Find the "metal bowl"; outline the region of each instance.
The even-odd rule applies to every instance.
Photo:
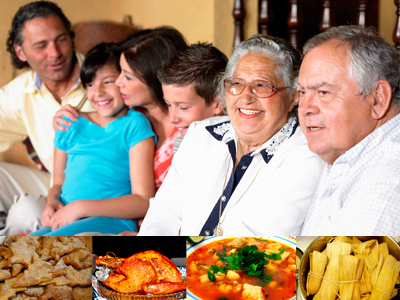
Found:
[[[323,251],[326,247],[327,243],[335,236],[322,236],[315,239],[308,247],[304,253],[300,263],[299,276],[298,278],[299,282],[297,290],[297,295],[299,299],[307,299],[306,285],[307,275],[309,271],[309,254],[313,251]],[[358,240],[364,241],[368,240],[375,239],[380,243],[386,242],[388,244],[389,252],[392,255],[398,260],[400,260],[400,247],[393,238],[386,236],[357,236]],[[308,299],[312,299],[313,296],[309,296]]]

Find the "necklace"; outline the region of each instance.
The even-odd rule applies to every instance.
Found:
[[[223,230],[221,226],[222,224],[221,220],[222,202],[222,198],[226,196],[223,195],[226,185],[226,183],[228,175],[230,168],[230,159],[228,165],[223,187],[222,192],[220,199],[219,216],[218,223],[216,227],[214,228],[213,233],[214,236],[222,236],[223,234]]]
[[[242,146],[239,138],[238,141],[238,145],[239,151],[241,155],[242,158],[244,155],[242,148]]]
[[[225,178],[224,184],[221,197],[220,198],[219,217],[217,226],[214,228],[213,233],[214,236],[222,236],[223,234],[222,224],[224,221],[226,217],[227,213],[226,212],[225,216],[223,220],[221,220],[222,202],[223,201],[227,200],[226,199],[226,198],[223,194],[225,187],[230,167],[230,160],[229,162],[227,172]],[[252,181],[244,192],[238,200],[234,205],[236,205],[243,197],[250,188],[254,182],[258,175],[261,169],[261,165],[260,167]]]

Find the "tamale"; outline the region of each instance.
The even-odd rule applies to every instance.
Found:
[[[360,281],[361,294],[364,295],[367,293],[369,293],[372,291],[371,276],[367,269],[366,265],[364,262],[363,272]]]
[[[378,247],[378,251],[379,255],[382,254],[385,260],[388,255],[389,255],[389,251],[388,246],[386,242],[379,244]]]
[[[369,300],[388,300],[390,299],[394,289],[396,281],[399,275],[400,269],[400,263],[390,254],[385,260],[375,285],[370,296]]]
[[[334,241],[338,241],[351,244],[353,243],[353,240],[350,238],[346,236],[337,236],[334,240]]]
[[[370,273],[374,270],[378,263],[379,257],[378,248],[378,241],[376,240],[372,240],[365,242],[371,242],[371,244],[367,247],[370,247],[370,253],[365,257],[366,261],[367,268]]]
[[[359,258],[359,263],[357,268],[356,275],[355,279],[356,281],[354,285],[352,300],[360,300],[362,296],[361,291],[361,282],[360,282],[363,271],[364,270],[365,260],[364,258]]]
[[[382,255],[384,254],[380,255],[377,266],[375,268],[371,273],[371,283],[372,287],[374,287],[378,278],[380,272],[383,266],[384,260],[384,256]]]
[[[364,260],[359,258],[355,256],[349,255],[339,255],[339,272],[340,294],[340,299],[345,300],[353,300],[353,295],[355,287],[357,283],[357,288],[356,297],[358,297],[354,300],[360,300],[359,285],[359,280],[361,276],[364,263]]]
[[[325,272],[323,278],[320,288],[313,298],[315,300],[335,300],[339,290],[339,283],[338,285],[339,277],[339,255],[349,255],[352,249],[350,244],[341,242],[340,241],[336,241],[331,243],[327,244],[326,252],[328,257],[328,264]]]
[[[327,262],[328,258],[327,255],[317,251],[313,251],[310,255],[310,271],[307,278],[307,294],[309,295],[313,295],[317,293],[320,287],[322,279],[323,274],[324,275]]]

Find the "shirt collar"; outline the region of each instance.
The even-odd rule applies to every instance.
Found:
[[[261,154],[265,162],[268,163],[276,152],[277,152],[280,146],[295,133],[296,129],[298,126],[298,122],[296,117],[292,115],[284,126],[272,137],[267,141],[259,148],[252,152],[250,155],[253,156],[259,153]],[[206,130],[217,140],[226,144],[233,140],[236,142],[238,138],[230,121],[226,121],[214,125],[206,126]]]

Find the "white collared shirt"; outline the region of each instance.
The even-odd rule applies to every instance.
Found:
[[[310,206],[302,231],[301,235],[400,235],[400,114],[379,127],[360,142],[337,159],[333,165],[326,164],[319,186]]]
[[[267,165],[261,153],[262,147],[254,152],[252,161],[233,193],[221,217],[224,235],[263,236],[274,235],[299,235],[306,212],[321,175],[323,165],[321,160],[309,150],[303,133],[298,127],[294,134],[279,146],[279,149]],[[232,170],[232,158],[226,143],[233,139],[237,142],[237,136],[227,117],[217,117],[192,123],[177,153],[173,159],[171,168],[165,180],[154,198],[150,200],[150,207],[138,235],[198,235],[223,191],[225,178]],[[222,132],[220,140],[210,132]],[[215,126],[216,131],[208,130],[209,126]]]
[[[53,144],[54,136],[54,130],[52,126],[52,120],[55,113],[65,104],[70,104],[76,107],[85,96],[86,98],[86,93],[79,79],[72,89],[63,97],[60,105],[46,86],[33,70],[28,70],[0,89],[0,152],[6,151],[29,136],[33,146],[42,163],[51,174],[53,172],[54,148]],[[87,100],[82,110],[85,111],[93,111],[93,109]],[[84,56],[77,54],[78,63],[81,64]]]

